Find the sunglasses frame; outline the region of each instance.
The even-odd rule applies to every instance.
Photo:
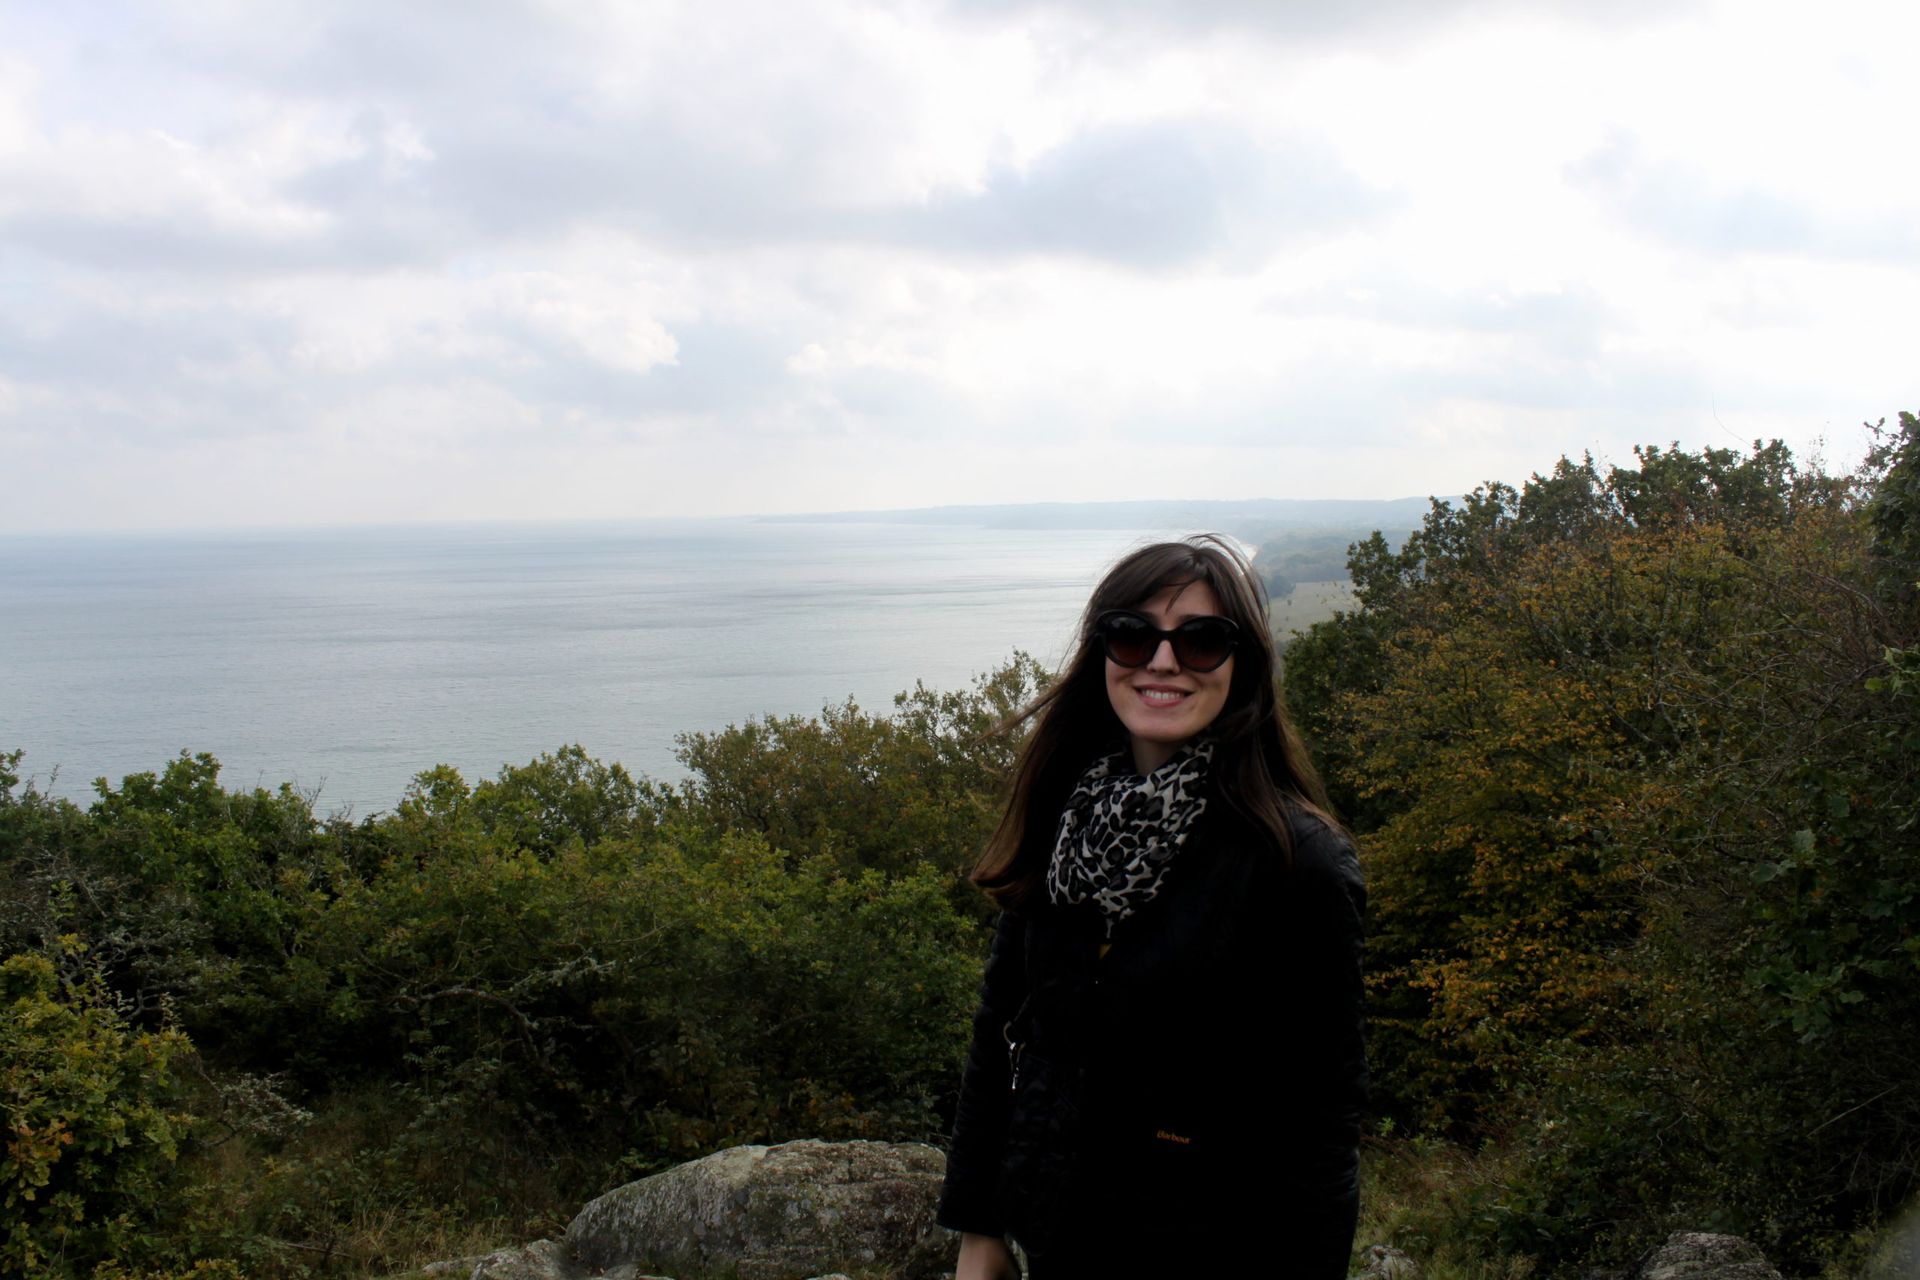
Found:
[[[1183,669],[1204,673],[1216,670],[1230,660],[1240,641],[1240,627],[1231,619],[1217,615],[1208,615],[1186,619],[1171,630],[1159,628],[1144,614],[1132,609],[1113,609],[1102,612],[1094,621],[1094,635],[1108,660],[1123,668],[1136,669],[1150,664],[1163,641],[1172,643],[1174,657]],[[1139,634],[1142,640],[1152,637],[1146,657],[1137,662],[1126,662],[1116,655],[1108,628],[1109,620],[1126,617],[1144,625]],[[1196,625],[1210,629],[1216,626],[1225,628],[1226,648],[1221,657],[1210,665],[1204,665],[1188,660],[1185,643]]]

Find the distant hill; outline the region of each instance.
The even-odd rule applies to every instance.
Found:
[[[1122,529],[1146,533],[1215,531],[1257,547],[1256,562],[1275,600],[1288,596],[1296,583],[1345,581],[1347,547],[1379,530],[1395,545],[1421,524],[1432,500],[1411,497],[1390,500],[1308,499],[1186,500],[948,506],[896,510],[801,514],[759,517],[768,522],[841,522],[958,525],[1000,529]]]
[[[1113,529],[1222,531],[1256,543],[1267,534],[1281,529],[1378,528],[1385,532],[1410,530],[1418,526],[1430,503],[1424,496],[1386,500],[1334,499],[1162,500],[1109,502],[942,506],[895,510],[797,514],[759,517],[772,522],[864,522],[969,525],[992,528]]]

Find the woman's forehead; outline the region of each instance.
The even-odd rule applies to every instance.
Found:
[[[1210,585],[1200,577],[1191,577],[1161,584],[1135,607],[1161,611],[1176,617],[1213,615],[1219,612],[1220,603]]]

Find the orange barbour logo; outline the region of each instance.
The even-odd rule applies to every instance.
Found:
[[[1189,1145],[1192,1139],[1164,1129],[1158,1129],[1155,1133],[1156,1139],[1175,1143],[1181,1145]]]

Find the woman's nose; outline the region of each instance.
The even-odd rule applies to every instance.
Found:
[[[1177,670],[1179,665],[1173,650],[1171,639],[1162,638],[1159,642],[1149,663],[1149,670]]]

